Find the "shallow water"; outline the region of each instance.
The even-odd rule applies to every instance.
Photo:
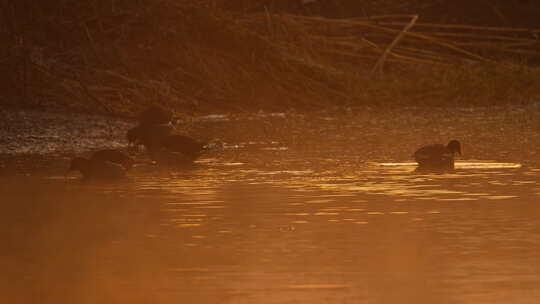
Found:
[[[144,165],[136,167],[129,180],[115,183],[83,182],[75,178],[57,175],[5,178],[0,181],[3,205],[1,267],[5,273],[0,278],[2,303],[536,303],[540,297],[540,169],[517,164],[478,160],[458,162],[456,172],[444,174],[416,174],[412,163],[357,162],[354,158],[333,158],[331,152],[301,157],[295,152],[272,146],[255,154],[235,152],[231,149],[215,157],[202,159],[194,170],[175,172]]]

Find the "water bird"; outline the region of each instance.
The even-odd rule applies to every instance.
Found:
[[[71,160],[70,166],[67,172],[74,171],[79,171],[82,175],[84,179],[115,179],[124,178],[126,175],[126,170],[122,165],[108,161],[104,161],[96,159],[88,159],[80,157],[76,157]]]
[[[165,137],[169,135],[174,131],[174,127],[170,124],[156,124],[154,125],[138,125],[132,128],[127,131],[126,136],[129,145],[142,145],[148,148],[155,145],[161,141]]]
[[[171,153],[180,153],[188,160],[192,162],[196,160],[206,149],[206,144],[190,137],[182,135],[170,135],[163,138],[160,143],[160,147]]]
[[[124,152],[114,149],[105,149],[94,152],[91,158],[92,161],[105,162],[111,162],[122,166],[126,170],[131,169],[134,163],[134,160]]]
[[[173,112],[159,105],[155,104],[140,113],[139,117],[139,121],[140,125],[154,125],[167,124],[171,122],[173,118]]]
[[[415,159],[418,164],[417,170],[432,171],[454,170],[454,158],[455,154],[459,154],[461,157],[461,143],[456,140],[451,140],[446,146],[439,144],[434,144],[423,147],[417,150],[414,154]]]

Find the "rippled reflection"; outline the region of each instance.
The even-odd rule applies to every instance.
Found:
[[[516,163],[505,163],[489,161],[480,161],[476,162],[466,161],[458,161],[454,164],[456,169],[491,169],[514,168],[520,168],[522,164]],[[386,167],[413,167],[417,166],[417,163],[411,162],[397,162],[395,163],[372,163],[372,164],[381,166]]]
[[[266,158],[258,162],[250,162],[232,155],[229,159],[211,158],[201,160],[195,169],[183,172],[167,172],[142,167],[125,183],[108,184],[102,183],[86,184],[74,179],[49,179],[4,180],[1,186],[7,213],[13,216],[2,223],[8,232],[5,277],[25,277],[23,281],[3,279],[2,283],[10,290],[8,299],[27,291],[27,302],[54,303],[101,302],[102,297],[125,303],[398,303],[405,298],[412,303],[495,303],[503,293],[507,303],[531,303],[540,298],[540,258],[537,253],[540,248],[539,170],[514,164],[488,161],[457,162],[455,172],[442,174],[416,174],[414,163],[356,163],[350,159],[312,158]],[[290,153],[277,145],[264,153]],[[336,167],[342,161],[347,167]]]

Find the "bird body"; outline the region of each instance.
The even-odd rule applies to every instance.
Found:
[[[126,171],[122,165],[108,161],[104,161],[91,159],[90,160],[80,157],[76,157],[71,160],[70,167],[68,171],[79,171],[85,179],[117,179],[122,178],[126,176]]]
[[[169,110],[162,107],[158,105],[153,105],[149,107],[139,115],[139,121],[140,125],[150,125],[163,124],[167,124],[171,122],[173,118],[173,113]]]
[[[417,150],[414,154],[415,160],[417,161],[419,170],[429,170],[433,171],[442,170],[442,171],[454,169],[454,156],[457,152],[457,154],[461,155],[461,144],[456,140],[452,140],[445,146],[441,144],[434,144],[423,147]]]
[[[197,159],[205,149],[205,143],[200,142],[190,137],[182,135],[170,135],[165,137],[161,141],[161,147],[166,150],[170,152],[179,153],[183,154],[184,157],[193,161]]]
[[[92,161],[98,161],[103,162],[107,161],[113,163],[121,165],[126,170],[130,170],[134,163],[133,159],[123,152],[118,150],[112,149],[104,149],[94,152],[91,158]]]
[[[188,136],[173,134],[174,128],[169,124],[161,124],[157,125],[139,125],[127,131],[127,138],[129,143],[143,145],[149,153],[151,158],[155,160],[162,157],[165,153],[179,153],[183,154],[183,158],[193,161],[196,160],[204,149],[205,143],[202,143]],[[171,158],[170,154],[167,158]]]
[[[174,127],[169,124],[159,124],[155,125],[139,125],[127,131],[126,136],[129,144],[142,145],[150,151],[153,147],[159,144],[163,138],[170,135],[174,131]]]
[[[144,111],[140,113],[138,120],[139,124],[136,126],[128,130],[126,136],[129,144],[139,145],[140,144],[148,146],[158,141],[163,137],[169,135],[174,129],[171,123],[173,116],[173,112],[158,105],[152,105]]]
[[[184,164],[191,163],[197,159],[205,149],[205,143],[200,142],[188,136],[173,134],[175,130],[171,123],[172,117],[172,112],[156,105],[155,105],[142,112],[139,118],[139,125],[127,131],[126,136],[129,144],[143,145],[149,153],[152,159],[165,163],[180,163]]]

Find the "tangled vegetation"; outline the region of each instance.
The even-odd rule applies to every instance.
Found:
[[[3,22],[0,33],[2,47],[1,84],[3,93],[0,101],[3,105],[70,109],[128,115],[151,103],[159,103],[185,113],[219,111],[310,109],[338,106],[418,104],[431,105],[485,105],[505,103],[524,104],[538,102],[540,94],[540,70],[533,66],[540,57],[540,29],[425,22],[421,15],[413,14],[354,16],[320,16],[302,7],[302,0],[293,7],[278,6],[279,1],[238,1],[234,7],[230,1],[120,0],[103,0],[85,1],[65,0],[56,2],[22,1],[2,4]],[[409,12],[414,1],[407,1]]]

